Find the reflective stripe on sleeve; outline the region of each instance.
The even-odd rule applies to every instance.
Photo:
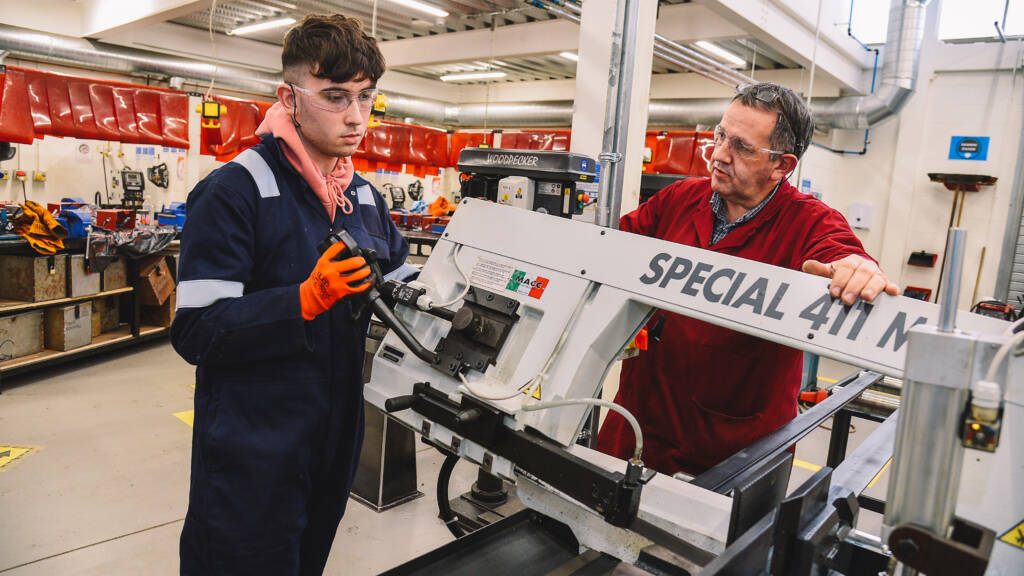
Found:
[[[385,281],[393,280],[402,281],[409,281],[410,278],[418,275],[421,271],[420,269],[412,265],[405,263],[403,263],[400,267],[385,275],[384,278]]]
[[[278,197],[280,193],[275,177],[270,167],[261,155],[253,149],[250,148],[235,157],[232,161],[240,164],[250,173],[257,186],[259,193],[262,198]]]
[[[221,299],[242,297],[245,285],[241,282],[209,279],[211,280],[193,280],[178,282],[177,290],[176,310],[187,308],[199,308],[208,306]]]

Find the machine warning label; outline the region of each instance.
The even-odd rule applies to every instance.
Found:
[[[534,298],[540,299],[549,282],[547,278],[537,276],[532,278],[524,271],[516,269],[510,265],[485,258],[479,258],[470,275],[470,283],[495,290],[508,290]]]
[[[470,275],[470,280],[471,284],[498,291],[506,288],[515,270],[511,265],[481,257],[479,258]]]
[[[34,450],[33,448],[29,447],[4,445],[0,445],[0,470],[4,469],[14,462],[20,459]]]
[[[1018,548],[1024,550],[1024,520],[1023,520],[999,537],[999,540]]]

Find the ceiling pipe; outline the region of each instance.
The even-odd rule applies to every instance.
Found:
[[[923,39],[927,0],[892,0],[889,27],[879,86],[872,95],[813,100],[812,107],[817,125],[824,128],[864,129],[898,113],[909,99],[916,86],[921,43]],[[179,77],[201,84],[210,82],[213,67],[210,63],[77,38],[47,34],[0,23],[0,51],[9,51],[10,56],[54,64],[81,67],[131,76]],[[460,127],[568,127],[572,122],[572,101],[456,104],[388,92],[388,114],[439,126]],[[721,117],[730,99],[677,99],[650,101],[648,126],[673,127],[715,124]],[[219,65],[217,71],[216,86],[271,98],[275,95],[280,75],[235,66]],[[673,57],[683,60],[677,52]]]
[[[742,84],[756,82],[751,77],[735,71],[691,48],[674,42],[663,36],[654,34],[654,55],[669,63],[699,74],[707,78],[731,87],[735,87]],[[559,17],[579,24],[582,12],[580,7],[570,2],[557,4],[550,0],[537,0],[536,5]]]
[[[922,42],[924,37],[927,8],[930,0],[892,0],[889,15],[889,23],[880,76],[880,84],[873,94],[835,99],[818,99],[811,103],[816,125],[844,129],[867,129],[890,117],[897,115],[903,108],[915,90]]]
[[[157,76],[167,78],[178,77],[201,84],[210,83],[215,67],[212,63],[77,38],[50,34],[4,24],[0,24],[0,50],[9,51],[11,56],[65,66],[80,67],[130,76]],[[241,67],[219,64],[216,68],[216,86],[253,94],[272,95],[281,81],[280,75],[263,72]]]

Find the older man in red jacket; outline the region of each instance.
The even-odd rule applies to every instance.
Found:
[[[832,278],[830,293],[851,305],[858,297],[869,302],[882,292],[898,293],[866,251],[841,214],[816,199],[799,192],[785,180],[811,142],[814,121],[804,102],[793,91],[771,82],[742,87],[715,129],[715,146],[711,159],[711,178],[690,178],[663,189],[640,208],[620,219],[622,230]],[[796,417],[802,366],[801,351],[692,319],[659,310],[647,324],[651,338],[646,352],[624,362],[616,402],[631,411],[641,423],[645,442],[645,465],[664,473],[699,474]],[[635,445],[632,431],[621,416],[611,412],[601,430],[597,445],[601,451],[627,459]]]

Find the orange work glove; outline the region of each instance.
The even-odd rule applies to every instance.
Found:
[[[302,314],[306,320],[312,320],[320,314],[328,310],[338,301],[350,295],[364,292],[374,284],[370,268],[363,257],[353,257],[338,261],[331,260],[347,247],[341,242],[337,242],[324,252],[307,280],[300,285],[300,299]]]
[[[450,202],[443,196],[440,196],[428,206],[428,211],[430,215],[435,217],[444,216],[450,212],[455,210],[456,206]]]

